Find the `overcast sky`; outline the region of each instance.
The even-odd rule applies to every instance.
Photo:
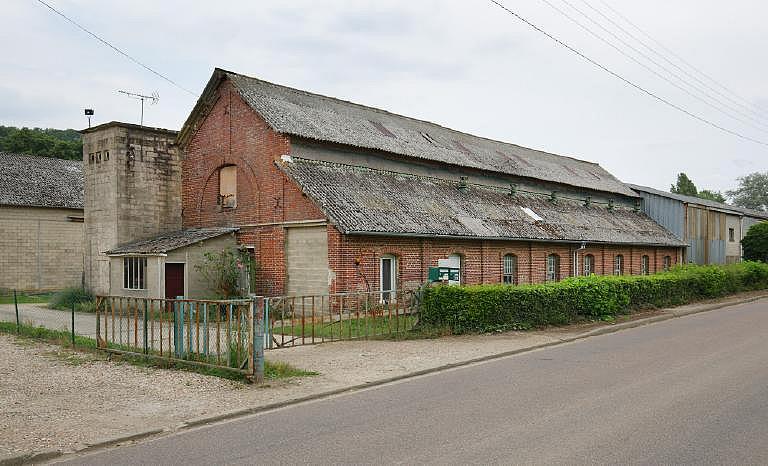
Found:
[[[479,135],[599,163],[622,180],[668,190],[677,173],[685,170],[699,187],[721,190],[733,187],[737,176],[768,169],[768,147],[728,135],[662,104],[582,60],[487,1],[399,1],[167,1],[137,0],[125,1],[47,0],[50,4],[197,95],[203,89],[215,66],[278,83],[385,109]],[[505,0],[505,5],[612,69],[691,112],[754,139],[768,141],[768,30],[765,26],[768,4],[759,0],[709,1],[546,0],[666,77],[670,77],[573,9],[566,1],[709,96],[678,82],[698,99],[668,83],[570,22],[543,0]],[[139,103],[117,93],[117,89],[160,94],[159,104],[145,108],[145,124],[179,130],[197,98],[180,90],[114,52],[34,0],[2,0],[0,14],[0,125],[85,128],[84,106],[96,109],[94,124],[114,120],[139,123]],[[628,37],[589,6],[605,14],[637,37],[645,37],[612,13],[603,1],[720,84],[715,84],[669,56],[688,76]],[[664,52],[646,37],[644,42]]]

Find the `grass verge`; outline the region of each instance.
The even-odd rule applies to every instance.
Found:
[[[245,377],[240,373],[222,368],[203,367],[181,361],[166,361],[150,358],[145,358],[141,356],[111,354],[107,357],[114,361],[122,362],[141,367],[157,367],[165,369],[175,369],[239,381],[246,381]],[[0,322],[0,333],[14,335],[22,338],[39,340],[51,344],[72,348],[71,333],[67,331],[56,330],[28,325],[21,325],[17,331],[16,323]],[[315,372],[296,368],[284,362],[272,362],[265,360],[265,380],[276,380],[285,378],[314,376],[319,374]],[[88,352],[103,355],[102,351],[97,348],[95,339],[76,335],[74,350]]]
[[[17,292],[17,300],[18,304],[29,304],[48,303],[54,293],[27,294],[23,292]],[[14,297],[12,292],[8,293],[3,292],[0,296],[0,304],[14,304]]]
[[[315,339],[345,340],[371,337],[387,337],[409,332],[417,321],[416,317],[412,315],[402,315],[395,317],[383,316],[375,317],[351,318],[347,320],[313,323],[308,321],[303,325],[299,322],[292,325],[277,326],[273,327],[273,333],[278,335],[282,334],[310,338],[314,335]]]

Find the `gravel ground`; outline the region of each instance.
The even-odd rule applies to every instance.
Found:
[[[296,367],[321,372],[318,376],[274,381],[258,386],[182,371],[139,367],[107,360],[103,354],[79,353],[35,341],[0,334],[0,446],[0,455],[32,450],[58,449],[71,451],[100,440],[158,428],[172,428],[189,419],[282,401],[440,366],[555,341],[579,334],[601,324],[583,324],[535,332],[512,332],[495,335],[476,335],[425,340],[340,342],[268,351],[267,358],[273,361],[285,361]],[[634,315],[632,319],[647,317],[665,311],[652,311]]]

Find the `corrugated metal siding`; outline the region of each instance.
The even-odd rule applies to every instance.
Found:
[[[709,264],[726,264],[726,245],[725,241],[721,240],[710,240],[708,246]]]
[[[639,193],[643,199],[643,208],[645,213],[680,239],[684,239],[685,229],[685,215],[684,204],[680,201],[640,191]]]

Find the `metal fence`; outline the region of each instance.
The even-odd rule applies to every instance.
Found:
[[[264,298],[256,297],[251,299],[229,300],[155,299],[111,296],[98,296],[97,300],[95,325],[98,348],[111,352],[138,355],[152,358],[237,371],[258,381],[263,380]]]
[[[410,331],[418,320],[418,293],[411,291],[397,291],[385,292],[356,292],[325,295],[287,296],[265,298],[265,322],[267,326],[267,337],[266,344],[268,349],[288,347],[334,341],[389,337]]]
[[[66,309],[55,309],[50,307],[48,300],[52,297],[52,293],[29,293],[13,290],[0,290],[0,321],[19,332],[22,326],[26,327],[43,328],[59,332],[62,338],[69,339],[73,345],[77,336],[95,339],[96,335],[95,318],[95,313],[91,313],[87,302],[74,301],[69,304],[65,304]]]

